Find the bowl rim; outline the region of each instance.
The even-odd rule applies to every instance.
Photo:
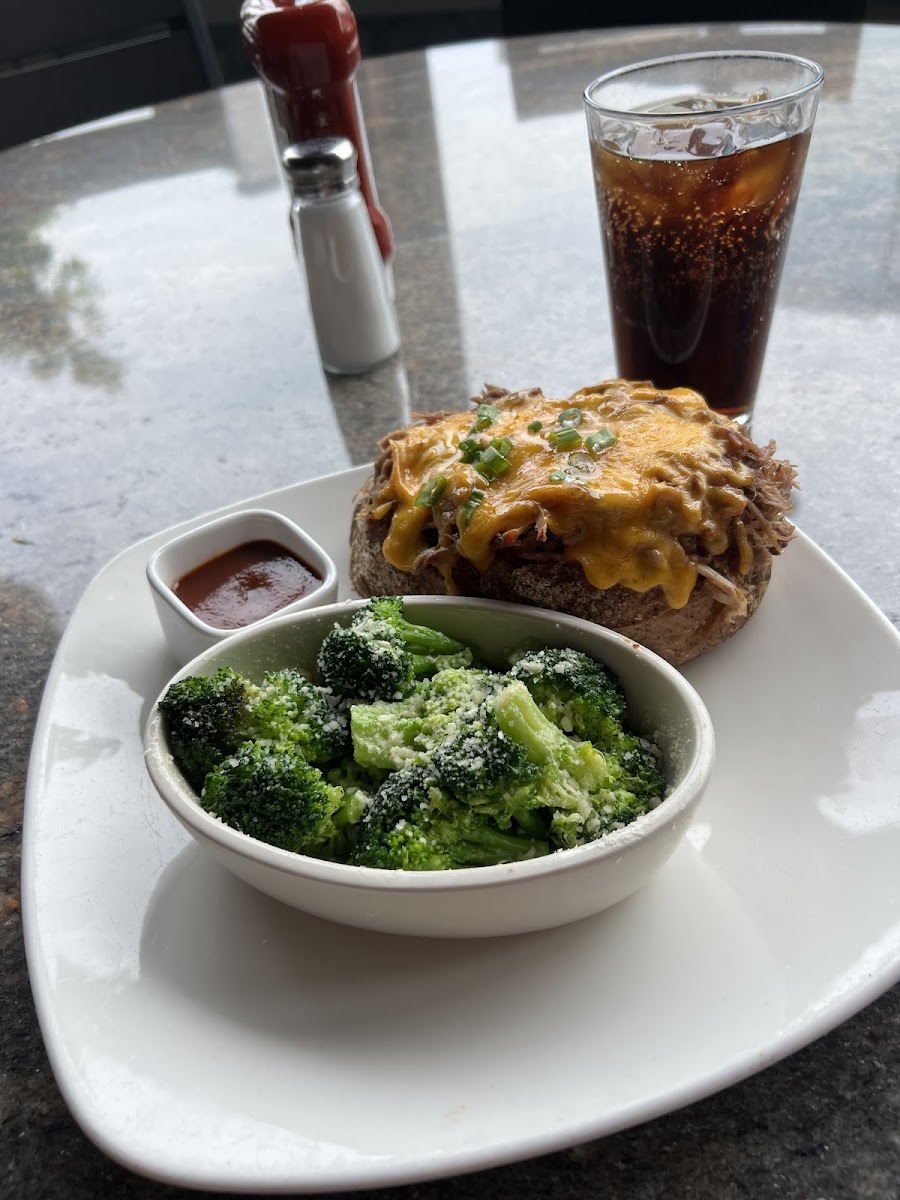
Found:
[[[702,699],[685,677],[662,657],[632,639],[584,619],[547,609],[477,597],[409,594],[400,598],[438,608],[472,606],[481,611],[514,612],[535,618],[538,626],[547,622],[589,633],[603,642],[627,648],[636,659],[668,680],[683,700],[697,733],[695,750],[685,768],[682,779],[658,806],[625,826],[593,842],[514,863],[419,872],[357,866],[314,858],[265,843],[232,827],[202,807],[167,751],[158,704],[172,683],[188,675],[202,673],[203,661],[221,653],[221,642],[209,647],[172,675],[155,700],[144,730],[143,749],[148,771],[164,803],[191,833],[248,861],[286,875],[321,884],[366,891],[425,893],[480,890],[547,875],[617,857],[636,843],[644,841],[691,809],[702,795],[715,763],[715,739],[713,723]],[[331,616],[338,617],[359,608],[366,600],[345,600],[336,603],[272,616],[232,634],[229,645],[271,634],[273,627]]]
[[[273,509],[262,507],[254,507],[215,517],[175,535],[154,551],[146,565],[146,577],[154,592],[191,628],[214,642],[219,642],[246,630],[255,629],[262,622],[301,611],[305,608],[324,607],[316,604],[316,598],[326,589],[333,588],[337,581],[337,568],[333,559],[315,539],[291,518]],[[179,597],[160,572],[159,563],[174,547],[195,541],[200,542],[213,531],[239,525],[247,521],[262,518],[286,530],[319,560],[315,565],[323,570],[321,581],[313,590],[275,612],[236,629],[213,626],[199,618]],[[198,567],[210,560],[208,556],[197,563]],[[238,540],[231,549],[241,545]]]

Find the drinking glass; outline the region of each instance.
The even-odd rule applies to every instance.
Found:
[[[824,74],[818,63],[786,54],[759,52],[702,52],[646,61],[605,74],[586,87],[584,98],[604,252],[618,372],[624,378],[650,381],[659,388],[690,387],[700,392],[712,408],[742,423],[748,423],[756,395],[777,292]]]

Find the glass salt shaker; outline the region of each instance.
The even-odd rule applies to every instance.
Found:
[[[363,373],[389,358],[399,349],[400,337],[395,311],[389,295],[389,279],[359,186],[356,148],[347,137],[314,139],[289,145],[281,157],[292,191],[291,225],[297,257],[305,267],[310,303],[321,359],[326,370],[338,374]]]

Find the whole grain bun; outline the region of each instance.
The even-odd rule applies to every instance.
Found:
[[[487,571],[479,572],[468,563],[453,573],[458,594],[529,604],[580,617],[616,631],[648,647],[674,665],[682,664],[729,638],[749,619],[761,601],[771,573],[772,555],[762,551],[755,556],[753,567],[742,583],[744,606],[723,605],[720,591],[706,580],[699,580],[684,608],[671,609],[659,587],[642,594],[617,585],[601,592],[589,585],[579,564],[557,561],[537,563],[517,561],[512,554],[499,554]],[[355,509],[351,535],[351,581],[359,596],[447,594],[446,582],[439,571],[430,566],[411,574],[398,570],[385,560],[381,548],[390,520],[368,521],[363,503]]]
[[[795,531],[786,519],[794,477],[794,467],[773,457],[774,446],[759,448],[734,424],[713,415],[735,458],[752,469],[741,537],[744,544],[741,570],[737,570],[734,546],[697,564],[700,573],[683,607],[671,607],[661,587],[639,592],[618,584],[600,590],[589,582],[580,564],[563,558],[552,537],[536,538],[533,530],[512,542],[498,542],[489,565],[480,570],[464,558],[455,556],[451,573],[440,550],[422,555],[412,571],[402,570],[388,562],[381,550],[391,528],[392,512],[385,512],[385,492],[391,477],[394,448],[407,431],[398,431],[382,441],[382,453],[371,476],[356,497],[350,539],[350,575],[353,586],[361,596],[396,594],[461,594],[535,605],[581,617],[614,630],[648,647],[677,666],[731,638],[756,611],[770,579],[773,556],[781,552]],[[621,389],[641,388],[645,397],[648,385],[611,381]],[[492,388],[488,399],[510,394]],[[427,418],[440,423],[441,416]]]

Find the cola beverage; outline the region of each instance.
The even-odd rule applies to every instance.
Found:
[[[620,373],[629,379],[647,379],[663,389],[687,384],[702,393],[712,407],[732,417],[744,416],[753,407],[810,137],[809,131],[767,145],[755,146],[719,158],[633,158],[593,145],[593,164],[604,243],[614,340]]]
[[[699,391],[714,409],[742,422],[747,420],[754,404],[809,143],[815,104],[780,104],[765,87],[723,97],[684,93],[648,104],[630,120],[626,114],[604,111],[588,120],[618,373],[624,378],[650,381],[659,388],[687,386]]]

